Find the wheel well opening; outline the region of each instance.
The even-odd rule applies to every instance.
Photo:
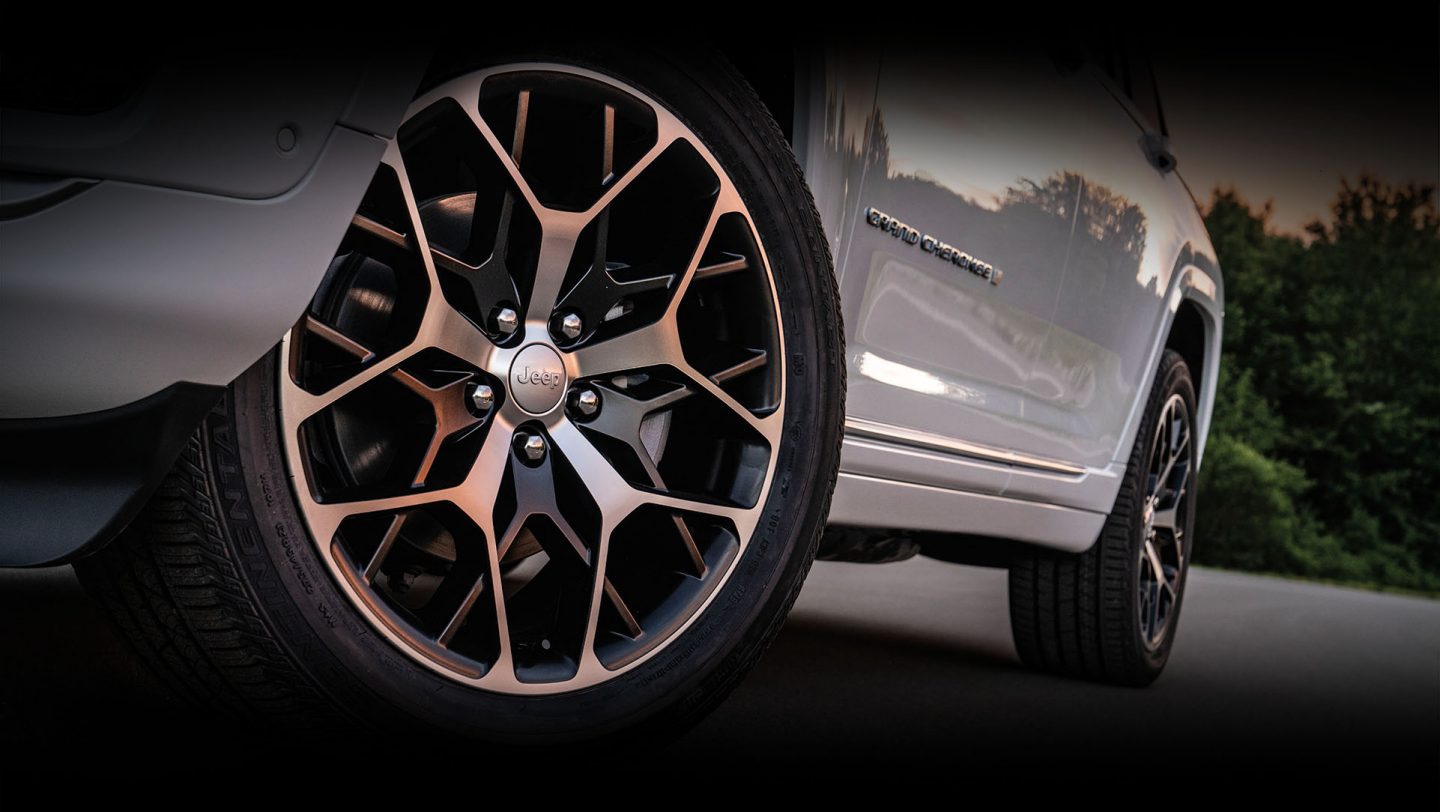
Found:
[[[1204,319],[1198,306],[1188,301],[1182,301],[1177,312],[1166,340],[1166,348],[1176,351],[1184,359],[1198,390],[1202,379],[1205,358],[1206,336]]]

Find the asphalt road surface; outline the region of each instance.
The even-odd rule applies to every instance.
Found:
[[[1256,782],[1278,792],[1300,787],[1323,796],[1347,790],[1378,798],[1401,794],[1440,799],[1440,602],[1203,570],[1193,572],[1176,649],[1166,673],[1148,690],[1109,688],[1031,673],[1020,667],[1009,637],[1004,573],[922,559],[891,565],[817,564],[788,624],[758,668],[716,713],[661,754],[671,764],[695,767],[735,759],[760,766],[800,760],[853,777],[929,776],[981,784],[1026,776],[1093,776],[1086,793],[1160,786],[1165,793],[1203,789],[1246,798]],[[273,747],[261,732],[239,733],[196,721],[167,701],[80,589],[68,567],[49,571],[0,571],[0,729],[6,749],[44,760],[63,754],[67,764],[124,764],[115,754],[134,753],[137,738],[186,740],[177,752],[207,753],[204,736]],[[205,756],[207,769],[223,769],[226,760]]]

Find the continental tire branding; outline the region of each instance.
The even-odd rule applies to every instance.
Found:
[[[865,211],[865,219],[868,224],[889,234],[907,245],[916,246],[926,252],[989,281],[994,286],[999,284],[1003,271],[927,233],[922,232],[875,208],[869,206]]]

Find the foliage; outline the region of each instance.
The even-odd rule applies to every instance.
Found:
[[[1391,186],[1367,176],[1352,185],[1344,182],[1332,207],[1332,221],[1308,226],[1308,241],[1267,230],[1268,206],[1256,212],[1232,191],[1216,191],[1205,217],[1224,273],[1226,313],[1223,356],[1212,431],[1201,476],[1202,508],[1197,518],[1197,561],[1209,564],[1440,592],[1440,517],[1436,497],[1440,482],[1440,233],[1433,186]]]

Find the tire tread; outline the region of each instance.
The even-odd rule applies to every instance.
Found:
[[[1167,349],[1162,358],[1115,503],[1094,546],[1079,554],[1036,547],[1025,548],[1009,565],[1009,594],[1012,637],[1020,660],[1031,668],[1064,676],[1121,685],[1144,686],[1155,680],[1162,667],[1146,660],[1132,626],[1134,607],[1130,580],[1137,512],[1142,501],[1141,472],[1148,444],[1139,440],[1150,436],[1161,404],[1175,385],[1190,387],[1189,373],[1180,355]]]

